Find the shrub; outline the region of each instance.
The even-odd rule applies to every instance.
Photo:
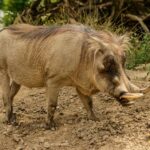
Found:
[[[4,12],[4,18],[3,16],[2,20],[5,26],[12,24],[14,20],[17,15],[17,13],[23,12],[22,11],[27,5],[29,1],[30,0],[1,0],[0,3],[1,5],[0,10],[1,8]]]
[[[132,36],[131,39],[132,46],[129,51],[128,53],[127,68],[130,69],[131,69],[141,64],[145,64],[150,63],[150,34],[145,34],[141,39],[137,39],[139,38],[135,35]]]

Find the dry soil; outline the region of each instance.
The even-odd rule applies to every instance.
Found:
[[[96,114],[100,121],[95,122],[87,119],[86,111],[83,106],[74,88],[68,87],[63,88],[60,92],[58,105],[55,116],[55,120],[58,126],[57,130],[46,130],[43,126],[46,115],[46,108],[45,89],[30,89],[23,87],[21,89],[15,98],[14,105],[14,110],[17,115],[17,119],[18,125],[6,125],[0,122],[0,150],[69,150],[150,150],[150,93],[139,99],[135,101],[133,105],[127,107],[123,107],[114,99],[110,96],[104,93],[99,93],[93,96],[94,105],[94,109]],[[142,79],[146,74],[146,72],[136,71],[128,72],[134,83],[135,83],[141,87],[145,86],[150,85],[150,81]],[[3,109],[2,98],[0,98],[0,121],[3,117]]]

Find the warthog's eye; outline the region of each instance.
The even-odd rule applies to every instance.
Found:
[[[119,67],[117,63],[112,55],[108,55],[110,56],[106,56],[103,61],[103,62],[105,69],[104,68],[105,72],[106,73],[112,76],[118,75],[118,69]]]

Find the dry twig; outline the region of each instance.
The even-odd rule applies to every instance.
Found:
[[[149,33],[150,32],[147,26],[144,22],[142,18],[138,16],[131,14],[125,14],[124,16],[134,21],[138,21],[141,26],[145,32]]]

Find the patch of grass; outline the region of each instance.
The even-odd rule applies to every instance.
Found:
[[[150,34],[144,34],[142,38],[140,39],[136,36],[138,35],[135,35],[131,36],[131,40],[132,46],[129,51],[128,54],[127,67],[128,69],[132,69],[136,67],[141,64],[145,64],[150,63]]]

